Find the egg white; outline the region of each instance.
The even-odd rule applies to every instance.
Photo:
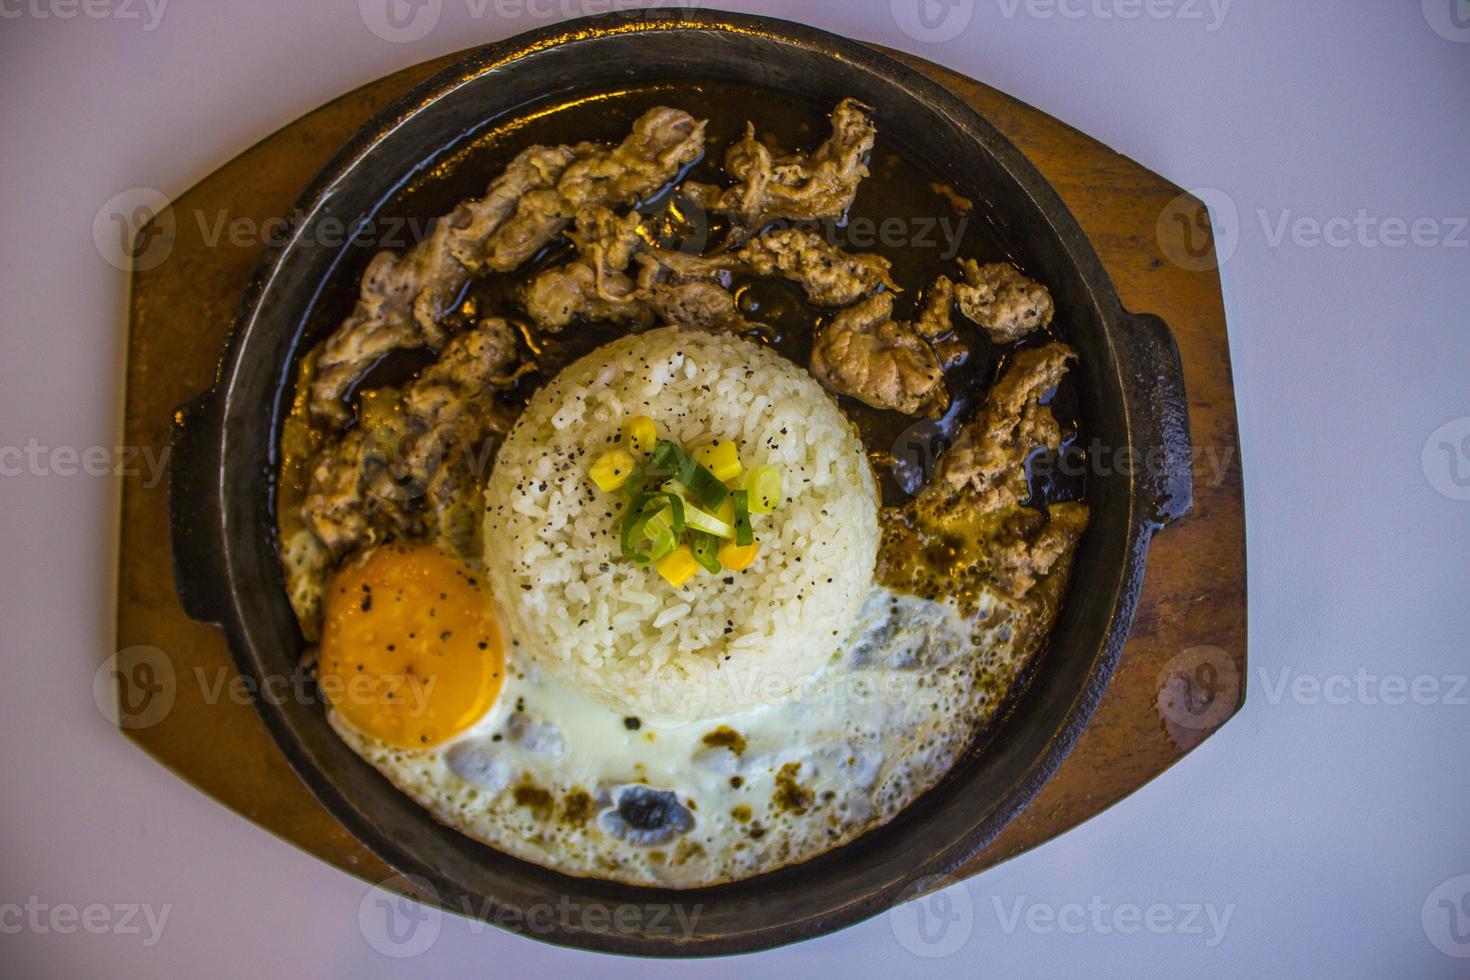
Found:
[[[346,743],[439,821],[487,845],[555,870],[635,884],[692,887],[738,879],[809,859],[891,819],[950,770],[1016,677],[1030,652],[1033,615],[996,594],[981,595],[978,615],[962,619],[951,602],[924,599],[873,586],[846,652],[818,673],[797,697],[673,727],[631,726],[625,718],[563,685],[508,647],[505,687],[491,711],[454,741],[425,750],[402,750],[367,738],[332,711],[329,721]],[[676,829],[631,834],[617,807],[630,786],[673,793],[684,813]],[[727,745],[731,731],[745,742],[738,753]]]

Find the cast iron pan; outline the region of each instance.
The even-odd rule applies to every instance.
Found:
[[[514,119],[529,104],[673,78],[709,79],[802,94],[828,106],[849,95],[876,107],[879,132],[920,153],[962,193],[980,202],[1030,272],[1048,284],[1066,316],[1060,330],[1081,356],[1073,374],[1087,433],[1103,445],[1132,452],[1139,465],[1089,474],[1086,492],[1093,514],[1049,648],[978,750],[890,824],[811,862],[733,884],[680,893],[570,877],[511,858],[441,826],[350,751],[331,731],[319,704],[256,702],[265,724],[301,778],[342,823],[392,867],[430,881],[443,904],[552,942],[619,953],[680,956],[756,950],[832,932],[912,897],[916,880],[958,869],[1028,803],[1075,743],[1109,679],[1130,626],[1150,536],[1190,509],[1189,432],[1179,353],[1161,319],[1125,313],[1097,257],[1054,191],[1014,147],[956,96],[906,67],[856,42],[781,21],[726,13],[659,10],[591,17],[477,49],[379,114],[339,152],[299,198],[292,232],[263,258],[246,292],[213,389],[179,410],[174,436],[170,503],[175,571],[181,601],[189,616],[222,626],[242,676],[291,676],[303,644],[285,594],[272,536],[271,500],[281,386],[291,379],[296,357],[319,338],[306,326],[306,314],[343,254],[339,236],[312,234],[319,222],[375,212],[397,184],[467,135]],[[556,908],[650,909],[661,905],[699,914],[692,929],[671,928],[669,917],[554,914]]]

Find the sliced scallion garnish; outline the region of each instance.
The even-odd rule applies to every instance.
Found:
[[[737,490],[732,493],[734,508],[734,527],[735,541],[738,546],[747,546],[753,543],[754,539],[753,529],[750,517],[748,492],[744,490]]]
[[[689,541],[691,552],[696,561],[704,568],[711,573],[718,573],[721,567],[718,557],[718,540],[714,535],[696,530],[689,533]]]

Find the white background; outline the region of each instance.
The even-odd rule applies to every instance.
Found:
[[[111,649],[118,488],[112,479],[32,471],[0,478],[0,527],[4,527],[0,693],[0,971],[11,976],[376,976],[406,968],[438,975],[801,975],[1150,976],[1470,976],[1469,947],[1454,942],[1446,907],[1469,891],[1470,855],[1470,706],[1445,696],[1468,670],[1470,501],[1456,499],[1451,463],[1470,476],[1470,443],[1451,456],[1430,434],[1470,415],[1470,247],[1470,29],[1465,0],[1237,0],[1222,11],[1203,0],[958,1],[923,28],[911,0],[761,3],[751,8],[911,51],[988,82],[1083,130],[1185,187],[1218,189],[1238,212],[1219,229],[1236,246],[1222,270],[1243,445],[1250,546],[1250,696],[1242,714],[1192,756],[1128,800],[1056,841],[946,893],[956,921],[939,947],[912,940],[913,908],[797,947],[746,958],[669,967],[558,950],[453,917],[421,956],[400,962],[379,955],[358,928],[364,885],[273,838],[178,781],[111,730],[92,703],[91,675]],[[486,7],[450,0],[422,39],[390,43],[369,30],[356,0],[172,1],[158,18],[141,3],[81,10],[64,0],[0,0],[0,217],[0,446],[114,446],[119,436],[126,275],[101,260],[90,231],[103,202],[127,188],[152,187],[174,196],[259,139],[339,93],[421,60],[599,7],[595,0],[529,0]],[[161,935],[56,931],[50,910],[94,904],[168,907]],[[1438,679],[1436,704],[1384,704],[1388,675]],[[1121,935],[1113,914],[1166,906],[1172,924]],[[1230,915],[1223,929],[1183,927],[1190,904]],[[1295,677],[1328,684],[1347,704],[1292,693]],[[1394,220],[1423,219],[1420,244],[1404,243]],[[1332,245],[1313,237],[1303,217],[1335,232]],[[28,902],[47,910],[16,932]],[[1457,924],[1470,934],[1470,899]]]

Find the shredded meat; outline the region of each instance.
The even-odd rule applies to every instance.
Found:
[[[811,360],[811,373],[829,389],[856,398],[874,407],[937,417],[942,415],[949,402],[939,361],[910,325],[892,320],[892,294],[883,291],[841,312],[817,333]]]
[[[1006,263],[992,263],[982,266],[972,259],[960,261],[965,282],[955,287],[956,298],[964,315],[983,328],[992,340],[998,343],[1009,343],[1049,324],[1055,308],[1049,292],[1045,286],[1028,278]]]
[[[515,214],[495,236],[487,241],[483,260],[471,268],[481,270],[510,271],[523,263],[564,230],[581,209],[589,207],[611,208],[636,204],[674,179],[682,168],[697,159],[703,152],[705,123],[676,108],[657,107],[641,115],[622,144],[609,148],[597,146],[575,158],[565,169],[553,188],[535,189],[521,198]]]
[[[577,319],[600,320],[627,324],[640,329],[652,325],[653,313],[640,296],[632,279],[624,273],[640,240],[638,235],[639,215],[634,211],[621,218],[606,207],[592,206],[578,210],[576,230],[569,235],[577,247],[578,259],[539,273],[522,292],[522,302],[528,316],[543,330],[557,332]]]
[[[837,307],[846,306],[871,293],[881,285],[893,289],[897,288],[889,276],[890,262],[878,255],[846,252],[812,232],[790,229],[770,231],[753,240],[737,253],[744,266],[756,276],[780,276],[801,285],[809,301],[818,306]]]
[[[962,363],[968,358],[969,348],[955,335],[952,317],[952,308],[954,300],[954,283],[946,276],[940,275],[928,290],[923,308],[914,323],[914,331],[930,343],[942,368],[947,370]]]
[[[579,256],[591,266],[609,272],[620,272],[627,269],[642,240],[639,231],[642,216],[635,210],[620,217],[610,208],[598,205],[581,208],[577,213],[575,227],[568,235],[576,246]]]
[[[1060,444],[1060,430],[1049,409],[1039,400],[1058,385],[1075,353],[1063,343],[1053,343],[1044,347],[1020,351],[989,393],[983,409],[961,431],[954,445],[940,458],[935,478],[920,497],[940,501],[963,493],[971,504],[985,512],[1016,503],[1025,495],[1023,462],[1032,450],[1044,446],[1056,449]]]
[[[919,316],[914,322],[914,331],[930,342],[939,340],[953,332],[951,309],[953,302],[954,284],[948,277],[940,275],[931,286],[926,296],[925,304]]]
[[[397,536],[434,537],[460,556],[472,554],[478,508],[472,492],[480,467],[487,463],[486,441],[507,431],[512,418],[492,397],[494,390],[512,383],[517,374],[501,374],[516,361],[514,330],[502,319],[488,319],[450,341],[439,359],[395,396],[392,388],[376,393],[375,401],[392,407],[326,445],[312,461],[310,486],[301,510],[306,524],[337,559],[358,549]]]
[[[1058,600],[1060,585],[1052,573],[1065,574],[1090,515],[1083,503],[1055,503],[1042,509],[1029,505],[1024,461],[1035,448],[1060,446],[1060,431],[1049,409],[1039,400],[1059,382],[1074,354],[1064,345],[1056,343],[1043,348],[1021,351],[987,395],[985,405],[940,460],[935,480],[904,505],[885,509],[877,577],[888,586],[926,596],[960,595],[962,607],[976,611],[971,597],[977,587],[994,588],[1033,614]],[[936,561],[936,552],[950,556]]]
[[[385,251],[375,256],[364,274],[355,310],[320,347],[310,388],[309,411],[314,420],[340,428],[350,420],[341,397],[370,365],[389,350],[444,343],[446,332],[439,322],[470,278],[483,272],[513,270],[561,232],[581,207],[629,205],[655,192],[703,152],[704,123],[679,110],[658,107],[642,115],[622,144],[610,148],[588,143],[555,147],[534,146],[520,153],[480,199],[465,202],[436,224],[430,235],[403,255]]]
[[[658,285],[684,284],[699,282],[709,282],[728,287],[732,274],[743,269],[743,264],[731,253],[707,256],[657,248],[649,248],[636,256],[639,265],[638,284],[641,290],[649,291]]]
[[[638,233],[639,217],[635,211],[621,219],[605,208],[579,211],[576,232],[572,233],[579,258],[539,274],[522,294],[527,314],[544,330],[559,331],[576,319],[612,321],[643,329],[655,316],[698,329],[745,329],[755,327],[735,311],[733,296],[720,297],[715,290],[728,291],[735,273],[783,277],[800,285],[813,305],[836,307],[849,305],[880,287],[897,288],[888,275],[889,261],[877,255],[845,252],[811,231],[777,230],[758,237],[736,252],[700,255],[644,245]],[[639,265],[636,288],[623,271],[635,256]]]
[[[429,236],[401,255],[387,250],[375,254],[363,275],[359,297],[351,315],[320,346],[310,387],[309,407],[313,419],[341,427],[349,418],[341,397],[372,363],[394,349],[443,344],[447,335],[438,321],[472,273],[455,253],[464,254],[472,240],[491,237],[515,211],[517,203],[524,195],[554,184],[577,153],[575,148],[533,146],[522,152],[490,186],[484,198],[461,203],[448,217],[436,223]]]
[[[652,325],[651,309],[625,274],[618,272],[600,274],[590,265],[580,260],[542,272],[529,284],[522,297],[527,315],[543,330],[558,332],[576,319],[597,320],[627,324],[640,329]]]
[[[662,321],[698,330],[742,332],[757,327],[743,317],[729,288],[731,274],[743,267],[737,258],[729,255],[705,256],[649,247],[635,257],[640,267],[637,279],[639,297]]]
[[[758,328],[740,313],[734,297],[728,290],[713,282],[692,281],[672,284],[655,284],[644,294],[645,300],[664,322],[692,329],[710,332],[719,331],[742,332]]]
[[[726,156],[725,169],[738,183],[724,191],[709,185],[686,184],[686,190],[700,206],[729,214],[735,224],[734,241],[742,241],[772,219],[808,220],[840,217],[851,205],[861,180],[869,174],[865,161],[874,144],[876,129],[870,117],[871,108],[846,98],[831,113],[832,133],[816,151],[777,157],[755,135],[754,125],[748,123],[745,137],[731,147]]]
[[[1044,515],[1040,510],[1015,506],[1001,522],[999,532],[990,543],[990,575],[997,586],[1014,598],[1024,597],[1040,580],[1051,572],[1060,558],[1070,554],[1090,518],[1087,506],[1076,502],[1053,504]]]

